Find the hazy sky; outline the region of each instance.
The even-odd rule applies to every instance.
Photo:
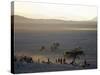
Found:
[[[18,15],[19,15],[30,18],[37,19],[55,19],[70,20],[90,20],[96,17],[97,15],[97,8],[95,7],[85,6],[71,5],[65,5],[53,4],[39,3],[25,2],[15,2],[15,6],[14,9],[15,13],[13,14]]]

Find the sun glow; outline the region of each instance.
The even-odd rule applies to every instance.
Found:
[[[84,20],[90,20],[97,16],[97,8],[95,7],[85,6],[73,5],[75,6],[71,5],[59,4],[45,3],[30,2],[15,2],[14,10],[14,14],[17,15],[25,16],[26,17],[36,19],[55,19],[70,20],[79,20],[77,21]]]

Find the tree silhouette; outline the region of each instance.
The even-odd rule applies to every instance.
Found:
[[[58,42],[54,42],[56,43],[53,43],[51,47],[50,46],[51,51],[57,50],[60,45]]]
[[[45,46],[41,46],[40,51],[42,51],[46,49]]]
[[[84,51],[82,51],[80,47],[76,48],[75,49],[71,51],[67,51],[64,53],[64,57],[74,58],[73,59],[71,63],[72,64],[74,64],[76,59],[80,59],[79,55],[80,56],[83,56],[84,58],[84,62],[85,60],[85,55]]]

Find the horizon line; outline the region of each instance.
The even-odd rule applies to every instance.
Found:
[[[86,22],[90,21],[97,22],[97,18],[96,20],[93,20],[93,19],[98,17],[96,16],[90,20],[68,20],[60,19],[56,19],[50,18],[52,19],[44,18],[46,19],[39,18],[36,20],[56,20],[69,21],[88,21]],[[11,13],[11,16],[18,16],[29,19],[36,19],[34,18],[28,17],[20,15],[15,15],[17,14],[13,15]]]

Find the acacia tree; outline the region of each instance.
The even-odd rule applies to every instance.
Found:
[[[71,51],[66,51],[64,54],[65,59],[66,57],[73,58],[72,62],[70,63],[73,64],[74,64],[76,59],[80,59],[80,56],[83,56],[84,58],[84,62],[85,60],[85,55],[84,51],[81,50],[81,48],[75,48],[75,49]]]
[[[42,51],[46,49],[45,46],[41,46],[40,51]]]
[[[57,50],[60,45],[57,41],[56,43],[53,43],[51,47],[50,46],[51,51]]]

